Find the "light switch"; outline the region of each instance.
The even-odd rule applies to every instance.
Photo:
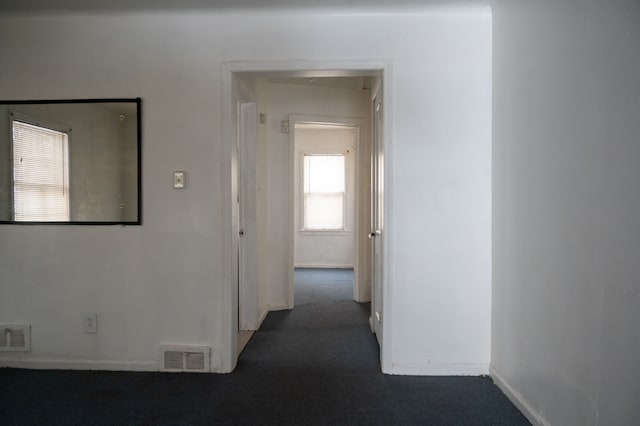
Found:
[[[185,172],[181,171],[176,171],[178,172],[174,172],[173,187],[177,189],[180,189],[185,188]]]

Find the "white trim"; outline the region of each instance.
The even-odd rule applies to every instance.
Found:
[[[263,311],[260,314],[258,318],[257,326],[255,331],[259,330],[263,322],[270,311],[270,307],[268,304]]]
[[[151,361],[133,361],[125,360],[121,361],[101,360],[71,359],[39,358],[11,359],[3,357],[0,361],[0,367],[36,369],[54,369],[77,370],[97,370],[120,371],[159,371],[160,367],[157,360]]]
[[[234,217],[233,210],[235,202],[233,191],[232,161],[233,151],[237,147],[233,135],[235,122],[234,117],[236,106],[232,101],[233,95],[232,85],[234,80],[232,64],[223,63],[221,72],[222,94],[222,160],[220,164],[220,190],[222,195],[221,216],[222,229],[221,234],[222,251],[221,262],[222,287],[221,308],[221,327],[220,366],[222,372],[231,372],[236,367],[237,359],[238,307],[237,298],[238,288],[237,265],[238,257],[236,235],[238,235],[238,228],[237,217]]]
[[[398,375],[433,376],[480,376],[489,374],[489,364],[479,363],[433,363],[425,362],[423,363],[393,363],[392,366],[391,374]]]
[[[276,304],[270,304],[268,310],[269,311],[277,311],[288,310],[290,309],[287,304],[283,303],[278,303]]]
[[[312,230],[308,229],[306,230],[299,230],[297,235],[306,236],[348,236],[351,231],[347,229],[348,230],[330,229],[324,229]]]
[[[294,113],[289,114],[290,122],[289,128],[291,129],[291,121],[293,120],[295,124],[314,124],[336,128],[337,127],[341,127],[349,129],[361,127],[364,122],[364,119],[360,117],[355,117],[333,116],[310,114],[301,114]],[[310,151],[312,153],[334,153],[338,154],[337,150],[331,149],[319,149]]]
[[[495,384],[496,384],[509,399],[533,425],[550,426],[550,423],[527,401],[523,395],[509,384],[494,366],[490,366],[490,375]]]
[[[394,87],[393,62],[388,62],[383,70],[383,74],[380,81],[383,89],[383,131],[382,146],[384,157],[384,176],[383,189],[385,193],[383,206],[384,218],[383,260],[382,258],[383,272],[382,282],[383,290],[383,306],[384,320],[382,324],[383,333],[381,349],[381,368],[383,373],[389,373],[393,370],[392,347],[392,323],[394,306],[393,302],[392,279],[394,275],[393,267],[395,263],[393,246],[394,242],[392,229],[393,217],[393,179],[394,175],[393,140],[393,111],[395,111],[394,100]]]
[[[292,59],[288,60],[262,61],[230,61],[223,64],[223,68],[233,73],[244,72],[280,72],[289,74],[296,77],[343,77],[367,75],[386,70],[390,65],[392,61],[387,59],[355,60],[307,60]]]
[[[305,268],[326,269],[354,269],[354,265],[346,264],[308,264],[304,263],[302,264],[297,264],[296,263],[295,268]]]
[[[220,351],[221,371],[226,372],[232,371],[237,363],[237,252],[233,237],[237,234],[237,219],[233,217],[233,203],[231,163],[235,141],[233,137],[234,121],[233,117],[232,88],[234,73],[279,71],[312,77],[344,76],[380,73],[383,82],[385,102],[387,106],[384,110],[385,131],[383,140],[385,152],[385,187],[387,194],[385,198],[385,229],[389,232],[392,215],[392,161],[391,155],[393,128],[392,114],[393,108],[393,90],[392,61],[387,59],[373,59],[369,60],[327,60],[319,61],[297,60],[265,61],[235,61],[225,62],[221,64],[222,140],[222,160],[220,164],[221,206],[221,221],[223,225],[221,240],[222,247],[231,248],[222,250],[221,266],[222,284],[221,310],[222,316],[221,322],[222,334]],[[381,346],[381,370],[386,373],[391,371],[391,325],[393,305],[391,295],[390,277],[393,277],[391,265],[393,260],[389,255],[394,252],[390,249],[392,239],[388,237],[385,240],[383,263],[384,269],[383,284],[385,295],[385,316],[383,342]]]
[[[295,157],[295,116],[289,113],[288,154],[288,205],[287,216],[288,218],[287,225],[289,232],[287,274],[287,309],[293,309],[295,301],[294,296],[294,270],[295,248],[294,220],[295,210],[295,175],[294,171]]]
[[[258,231],[256,219],[257,208],[256,203],[257,190],[256,185],[256,127],[257,111],[255,102],[243,102],[238,100],[238,128],[237,132],[238,146],[238,171],[239,227],[243,231],[242,236],[238,238],[239,250],[239,294],[238,298],[239,314],[239,330],[253,330],[257,329],[259,311],[258,290]]]

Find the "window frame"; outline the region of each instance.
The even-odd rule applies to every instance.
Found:
[[[10,160],[11,164],[10,183],[11,187],[10,196],[10,201],[14,207],[11,213],[11,219],[13,223],[20,224],[29,224],[35,222],[28,220],[17,220],[15,208],[15,167],[14,163],[15,143],[13,132],[13,122],[15,121],[29,125],[38,127],[65,134],[67,139],[66,154],[66,176],[69,188],[67,201],[68,219],[69,220],[61,223],[67,223],[71,221],[72,203],[70,175],[71,177],[71,164],[72,130],[70,126],[41,118],[28,114],[10,109],[8,112],[8,124],[10,151]],[[38,223],[48,224],[61,222],[57,220],[48,221],[39,220]]]
[[[349,172],[349,150],[344,150],[328,149],[324,150],[320,149],[314,149],[310,150],[305,150],[300,152],[299,167],[299,198],[300,202],[299,215],[299,235],[347,235],[350,233],[348,217],[348,196],[350,189],[348,174]],[[344,187],[342,209],[343,207],[343,227],[334,229],[315,229],[305,228],[305,210],[306,208],[304,187],[305,165],[305,156],[342,156],[344,160]]]

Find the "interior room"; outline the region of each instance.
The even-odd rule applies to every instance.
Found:
[[[60,1],[0,2],[0,244],[0,401],[10,401],[12,423],[37,424],[48,413],[84,414],[87,421],[146,423],[332,423],[616,425],[640,424],[639,322],[640,161],[640,5],[637,1],[521,0],[353,0],[260,2],[256,0]],[[18,154],[18,134],[38,131],[56,143],[62,211],[58,216],[23,216],[19,171],[28,156]],[[293,272],[297,268],[354,270],[352,275],[324,279],[353,283],[351,299],[316,307],[345,315],[338,326],[295,303],[295,281],[316,282]],[[345,166],[344,179],[315,194],[305,168],[330,156]],[[317,130],[351,132],[355,142],[321,147],[295,138]],[[128,100],[128,108],[62,113],[39,104],[78,101],[95,106]],[[330,327],[349,344],[314,339],[295,320],[303,317],[316,325]],[[343,209],[328,219],[306,215],[305,204],[322,199]],[[42,405],[30,404],[15,388],[38,394]],[[340,256],[339,236],[352,257]],[[85,395],[63,394],[85,388]],[[301,406],[313,417],[302,417]]]

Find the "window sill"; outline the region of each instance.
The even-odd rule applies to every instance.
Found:
[[[299,233],[302,236],[344,236],[350,234],[350,230],[300,230]]]

